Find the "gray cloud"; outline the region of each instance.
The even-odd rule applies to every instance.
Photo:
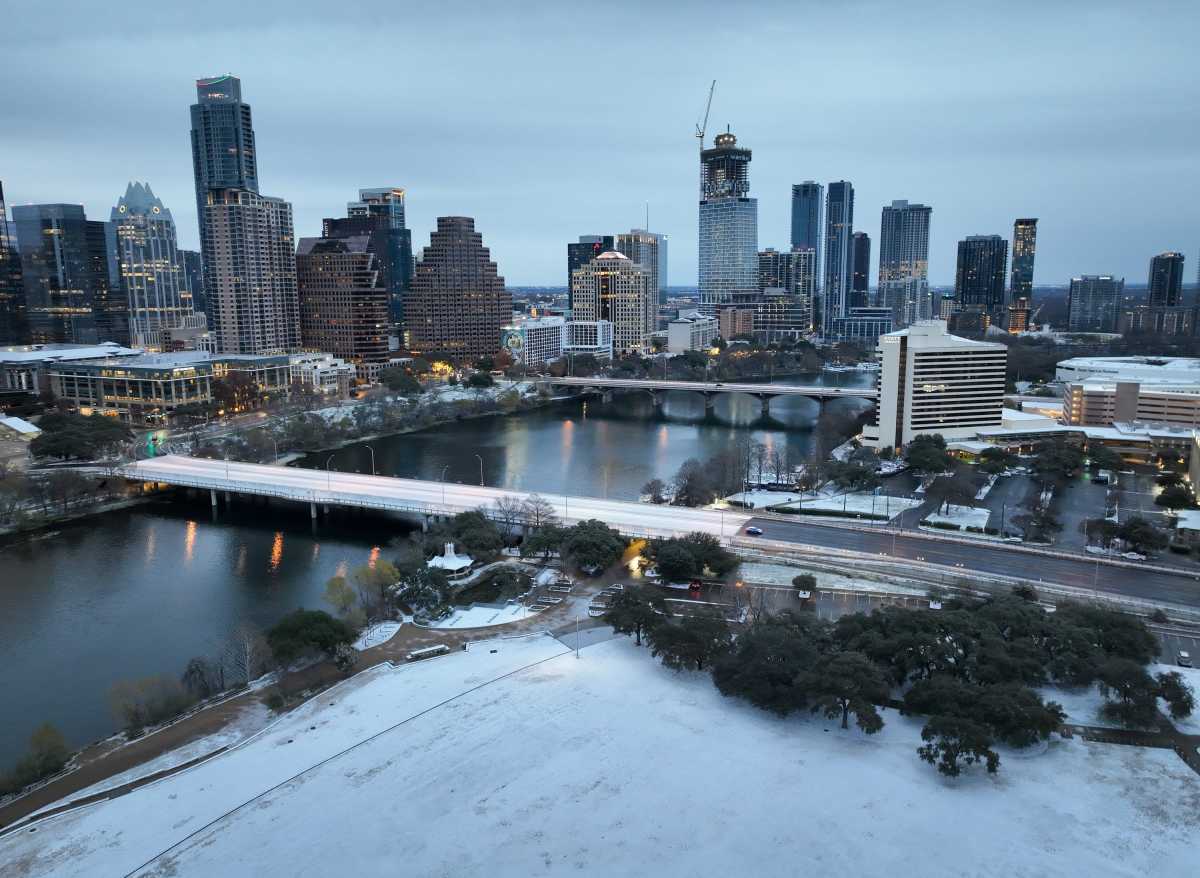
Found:
[[[187,113],[195,77],[234,71],[254,109],[263,190],[295,203],[298,236],[317,234],[321,216],[337,215],[359,186],[405,185],[416,244],[423,244],[438,214],[472,214],[510,283],[563,283],[564,243],[579,234],[620,230],[640,223],[644,202],[650,201],[652,227],[670,234],[672,281],[695,281],[697,158],[692,131],[710,79],[718,78],[713,127],[729,124],[754,154],[751,185],[760,202],[760,246],[787,245],[789,184],[804,179],[850,179],[856,186],[856,226],[877,237],[880,205],[900,197],[932,204],[931,277],[937,283],[953,279],[955,240],[971,233],[1008,233],[1015,215],[1041,216],[1037,281],[1052,284],[1080,272],[1114,271],[1141,282],[1151,253],[1174,247],[1196,259],[1200,206],[1198,91],[1190,44],[1200,22],[1194,3],[1007,3],[998,8],[959,3],[609,3],[594,7],[557,3],[255,3],[217,14],[138,1],[119,4],[15,4],[3,13],[8,88],[0,105],[0,177],[12,202],[81,201],[93,216],[105,216],[128,179],[146,179],[173,209],[184,243],[196,243]]]

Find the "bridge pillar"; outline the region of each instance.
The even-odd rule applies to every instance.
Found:
[[[232,497],[231,492],[227,491],[225,493],[225,499],[227,504],[231,503],[231,499]]]
[[[602,403],[612,403],[612,390],[603,390],[600,395]]]
[[[712,412],[715,405],[715,393],[705,392],[703,394],[706,413]]]
[[[210,489],[210,496],[211,504],[214,509],[218,506],[218,500],[217,493],[214,489]]]
[[[317,506],[314,500],[310,504],[310,514],[311,518],[315,521],[318,516]]]
[[[659,410],[663,407],[664,401],[664,395],[661,391],[652,390],[650,393],[652,399],[652,403],[655,410]]]
[[[761,409],[761,415],[765,417],[770,414],[770,407],[771,397],[764,395],[759,397]]]

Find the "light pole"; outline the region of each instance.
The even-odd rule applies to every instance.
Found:
[[[327,469],[327,487],[331,492],[331,471],[330,466],[334,455],[331,454],[328,458],[326,467]]]
[[[375,453],[373,448],[371,445],[364,443],[364,446],[370,451],[371,461],[371,473],[373,476],[376,475],[375,457]]]
[[[475,453],[475,455],[479,461],[480,469],[480,486],[484,488],[484,464],[481,455]]]
[[[445,476],[449,466],[447,463],[442,470],[440,480],[442,484],[442,498],[444,510],[445,512],[446,502],[446,495]]]

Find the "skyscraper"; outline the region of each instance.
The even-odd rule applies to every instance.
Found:
[[[181,297],[188,300],[194,313],[207,313],[203,279],[202,259],[199,251],[181,249],[177,249],[184,277],[181,293]]]
[[[955,296],[960,310],[985,310],[995,325],[1003,325],[1006,316],[1004,287],[1007,265],[1007,241],[999,235],[973,235],[958,243]]]
[[[757,200],[749,197],[750,186],[748,172],[752,151],[737,146],[737,138],[728,131],[715,136],[713,148],[701,150],[701,198],[699,206],[699,288],[701,310],[713,316],[721,306],[733,302],[736,294],[754,292],[757,288]]]
[[[641,351],[648,350],[658,302],[649,295],[646,275],[641,264],[616,251],[608,251],[575,270],[572,277],[573,320],[590,322],[603,320],[612,323],[613,351]]]
[[[186,280],[177,252],[176,231],[171,213],[154,194],[148,184],[130,183],[111,213],[110,224],[115,231],[116,255],[121,292],[127,303],[132,346],[163,350],[162,330],[180,327],[193,312],[191,299],[183,296]]]
[[[1184,267],[1184,254],[1177,252],[1165,252],[1151,258],[1148,283],[1148,304],[1152,307],[1174,307],[1181,304],[1182,283]]]
[[[439,217],[429,245],[415,266],[412,287],[406,303],[406,322],[411,350],[422,352],[447,352],[455,356],[476,357],[495,354],[500,350],[501,328],[512,320],[512,299],[474,224],[474,220],[467,217]]]
[[[402,338],[404,315],[404,299],[412,284],[413,264],[411,233],[406,227],[405,190],[396,186],[359,190],[359,201],[347,203],[347,218],[324,218],[322,236],[326,238],[368,237],[367,247],[375,256],[375,268],[388,295],[389,320],[395,333]]]
[[[933,315],[928,283],[928,248],[931,207],[905,200],[894,200],[891,204],[882,208],[879,254],[878,294],[880,306],[891,309],[894,326],[898,328],[908,326],[919,320],[930,319]]]
[[[1112,332],[1116,331],[1120,301],[1124,288],[1124,279],[1117,279],[1111,275],[1093,276],[1085,275],[1071,279],[1068,297],[1068,329],[1073,332]]]
[[[207,311],[213,338],[219,352],[246,354],[267,354],[297,351],[300,343],[294,243],[291,205],[284,200],[259,194],[255,146],[250,107],[241,100],[240,81],[233,75],[197,80],[197,103],[191,106],[191,133]]]
[[[865,307],[869,305],[869,280],[871,253],[871,240],[866,232],[854,232],[852,238],[851,307]]]
[[[383,261],[373,249],[370,234],[343,237],[301,238],[297,253],[297,279],[302,343],[306,348],[332,354],[361,367],[385,363],[388,355],[389,308],[390,292],[384,281]]]
[[[813,181],[806,181],[792,186],[791,219],[791,248],[812,249],[817,255],[817,263],[815,269],[818,286],[821,278],[820,257],[823,246],[822,210],[823,206],[823,186]]]
[[[811,248],[797,248],[784,252],[768,248],[758,254],[759,276],[759,289],[765,294],[754,304],[756,309],[755,330],[768,342],[787,338],[794,339],[812,331],[812,303],[815,290],[815,271],[816,251]]]
[[[29,329],[27,319],[25,293],[20,258],[15,240],[10,236],[2,184],[0,182],[0,345],[26,344],[29,340]]]
[[[618,234],[616,242],[616,250],[642,266],[647,282],[647,292],[656,309],[664,301],[666,252],[667,240],[665,235],[642,229],[633,229],[628,233]]]
[[[1019,299],[1032,300],[1033,277],[1036,248],[1037,218],[1019,218],[1014,222],[1012,260],[1009,301],[1014,302]]]
[[[93,343],[111,341],[122,345],[128,342],[127,309],[118,292],[110,288],[105,223],[87,219],[82,206],[67,204],[15,205],[12,212],[17,228],[31,341],[38,343]]]
[[[572,292],[574,271],[591,261],[602,253],[616,250],[614,235],[580,235],[577,242],[567,243],[567,286],[569,307],[573,307],[573,296]]]
[[[821,297],[821,333],[826,336],[831,336],[834,318],[844,316],[848,313],[850,284],[852,271],[852,244],[854,196],[853,187],[847,180],[829,183],[827,190],[824,232],[824,278]]]

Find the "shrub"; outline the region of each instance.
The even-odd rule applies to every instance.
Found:
[[[299,658],[318,653],[332,657],[340,643],[352,643],[356,634],[349,625],[325,612],[317,610],[313,611],[300,609],[289,614],[267,632],[267,640],[274,656],[280,664],[289,664]]]
[[[29,785],[59,772],[69,761],[70,753],[61,734],[50,723],[43,723],[30,735],[28,753],[18,761],[11,772],[0,776],[0,796],[10,795],[19,792]]]
[[[184,687],[180,681],[158,675],[128,681],[117,681],[110,690],[110,703],[114,712],[130,732],[136,734],[145,726],[157,724],[176,717],[194,704],[196,700]]]
[[[261,701],[272,711],[279,712],[285,704],[285,700],[282,694],[276,690],[270,690]]]

